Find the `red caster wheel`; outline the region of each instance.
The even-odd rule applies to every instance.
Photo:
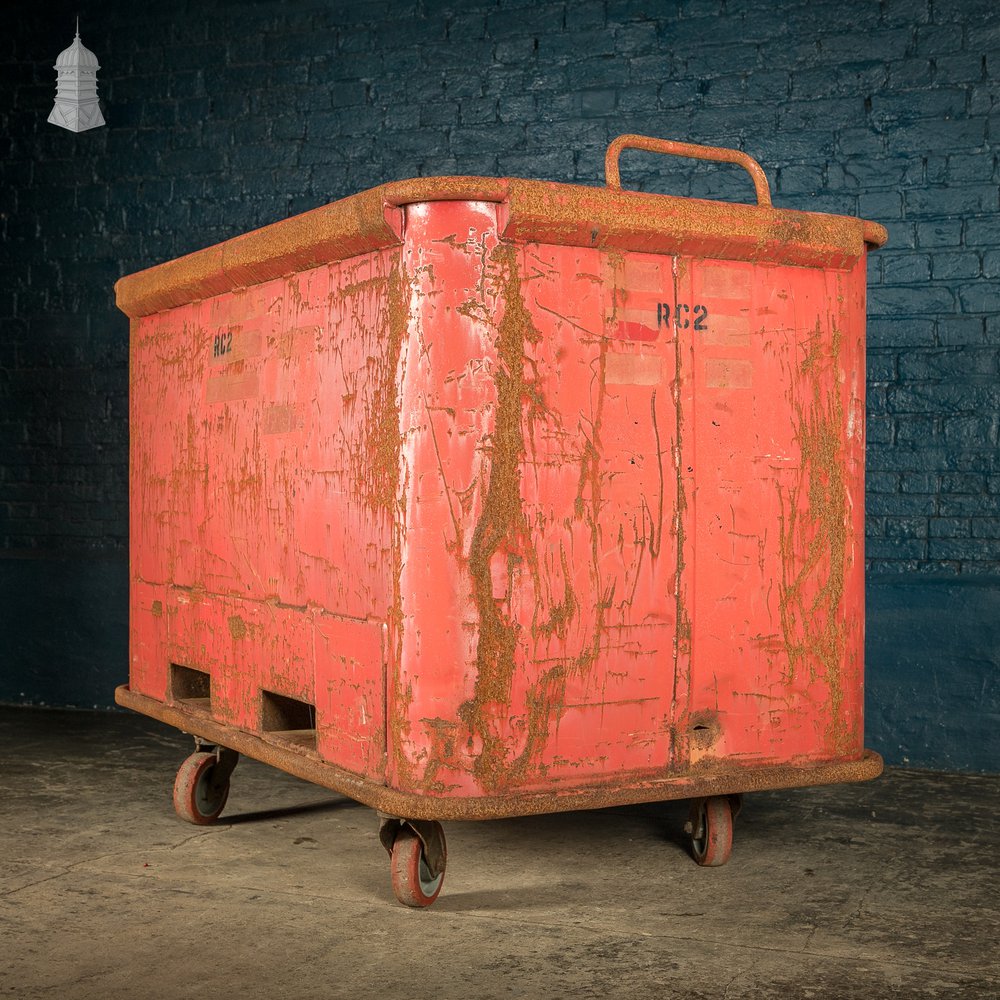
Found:
[[[196,825],[210,825],[219,817],[226,803],[230,788],[230,777],[238,759],[238,753],[220,747],[217,751],[198,750],[187,758],[178,770],[173,789],[173,802],[176,813],[181,819]]]
[[[392,842],[390,866],[393,890],[398,900],[404,905],[416,908],[426,907],[432,904],[440,893],[444,878],[446,862],[446,850],[444,834],[440,824],[436,822],[419,822],[419,827],[425,839],[418,835],[413,826],[406,824],[400,824]],[[430,851],[425,845],[424,840],[428,840]]]
[[[691,848],[694,859],[700,866],[711,867],[723,865],[729,860],[732,848],[733,830],[733,809],[730,796],[716,796],[711,798],[695,800],[692,804],[687,828],[691,838]]]

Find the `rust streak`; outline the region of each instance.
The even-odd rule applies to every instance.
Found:
[[[649,543],[650,556],[655,559],[659,553],[662,541],[662,530],[664,495],[664,477],[662,457],[662,451],[656,412],[656,389],[651,393],[650,408],[656,448],[659,489],[658,498],[658,509],[656,526],[652,528]]]
[[[675,602],[675,634],[673,646],[673,660],[674,672],[671,697],[671,719],[678,720],[678,695],[681,672],[681,653],[691,653],[691,624],[687,614],[684,598],[685,541],[686,537],[685,518],[687,500],[683,472],[682,456],[684,419],[682,389],[682,355],[680,330],[675,327],[674,334],[675,376],[671,384],[676,417],[676,436],[674,450],[676,489],[674,524],[676,539]],[[678,257],[673,257],[673,275],[675,300],[680,297],[680,279]],[[675,755],[673,742],[670,754]]]
[[[462,553],[462,531],[459,519],[455,512],[452,497],[452,492],[445,473],[444,466],[438,442],[432,414],[424,395],[423,399],[426,416],[443,486],[448,503],[449,512],[455,533],[455,552]]]
[[[562,600],[550,607],[547,620],[540,624],[533,624],[532,631],[534,636],[548,637],[554,634],[561,639],[565,639],[568,626],[578,610],[579,606],[571,581],[571,573],[564,545],[560,544],[560,560],[563,578],[563,595]]]
[[[483,745],[472,770],[485,789],[501,788],[507,777],[506,747],[491,725],[490,707],[509,703],[519,626],[497,606],[493,591],[491,561],[498,550],[517,551],[519,539],[528,535],[520,492],[520,463],[526,451],[522,426],[522,406],[526,391],[524,373],[524,342],[540,338],[522,298],[516,248],[500,244],[490,256],[497,269],[498,294],[503,300],[503,313],[497,328],[496,405],[495,424],[488,451],[489,475],[482,511],[471,538],[468,567],[478,619],[476,662],[477,675],[472,699],[460,707],[461,716]]]
[[[550,314],[574,328],[587,335],[596,339],[600,337],[600,334],[586,328],[570,319],[566,316],[536,301],[535,304],[541,310]]]
[[[847,559],[849,508],[842,455],[844,420],[843,405],[835,373],[842,335],[835,327],[826,346],[818,319],[814,333],[808,342],[808,351],[792,379],[796,433],[802,457],[799,484],[788,489],[787,501],[779,484],[779,550],[783,571],[779,586],[779,610],[790,681],[804,665],[813,680],[821,673],[830,694],[831,736],[835,744],[844,737],[838,721],[843,697],[839,679],[846,645],[846,629],[841,608]],[[804,404],[794,397],[795,376],[808,380],[809,399]]]

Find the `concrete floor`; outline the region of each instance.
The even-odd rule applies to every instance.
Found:
[[[414,912],[395,903],[372,811],[250,760],[240,762],[223,823],[201,830],[175,819],[170,799],[174,771],[191,747],[188,736],[136,716],[0,708],[0,997],[121,998],[315,997],[492,998],[590,997],[975,998],[1000,997],[1000,778],[896,770],[874,783],[748,796],[729,866],[700,870],[687,856],[682,830],[687,805],[676,803],[446,827],[450,862],[442,895],[434,907]]]

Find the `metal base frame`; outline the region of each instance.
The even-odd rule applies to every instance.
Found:
[[[686,772],[652,777],[629,774],[607,777],[589,785],[485,796],[444,797],[393,789],[343,769],[322,759],[315,751],[283,744],[265,734],[254,734],[219,722],[203,711],[165,703],[137,693],[124,684],[115,690],[116,704],[158,720],[212,744],[226,747],[356,800],[384,814],[415,820],[483,820],[680,799],[704,798],[756,791],[866,781],[877,777],[884,770],[881,755],[866,749],[860,760],[751,766],[727,760],[698,763]]]

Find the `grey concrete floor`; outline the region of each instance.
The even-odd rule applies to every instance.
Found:
[[[701,870],[688,858],[682,829],[687,805],[675,803],[482,823],[447,824],[449,863],[443,894],[432,908],[415,912],[396,904],[371,810],[250,760],[240,762],[223,822],[200,829],[178,821],[170,807],[173,772],[190,750],[190,739],[153,721],[127,715],[0,708],[0,998],[283,998],[730,997],[1000,997],[1000,778],[895,770],[871,784],[748,795],[728,867]]]

